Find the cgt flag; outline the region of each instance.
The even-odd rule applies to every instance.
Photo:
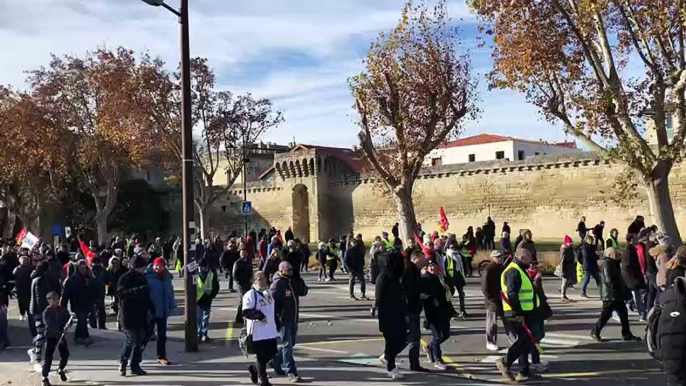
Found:
[[[440,207],[440,218],[437,224],[438,224],[438,230],[442,233],[448,232],[447,231],[449,227],[449,222],[446,215],[443,207]]]
[[[17,245],[21,245],[24,241],[27,235],[28,231],[26,227],[25,227],[17,234],[16,239],[17,237]]]
[[[91,266],[92,259],[95,255],[85,244],[79,237],[78,240],[82,251],[86,259],[86,261],[89,267]]]

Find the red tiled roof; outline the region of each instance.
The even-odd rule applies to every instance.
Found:
[[[551,143],[511,137],[491,134],[480,134],[474,136],[468,137],[445,143],[439,145],[438,148],[449,148],[485,144],[512,141],[524,142],[528,143],[562,147],[572,149],[576,149],[576,145],[575,142],[571,142]]]

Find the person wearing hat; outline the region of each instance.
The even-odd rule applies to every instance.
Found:
[[[117,314],[119,309],[118,292],[118,282],[123,275],[128,272],[128,269],[122,265],[121,258],[114,256],[110,258],[106,274],[107,294],[111,299],[111,307],[113,312]],[[121,330],[121,326],[118,322],[118,330]]]
[[[199,341],[206,342],[210,340],[208,335],[209,323],[212,302],[216,297],[219,291],[219,283],[218,278],[214,271],[210,269],[209,265],[205,259],[201,259],[198,261],[197,294],[197,326]]]
[[[598,342],[604,341],[601,337],[601,331],[614,312],[618,314],[621,324],[622,336],[624,341],[638,341],[642,340],[632,334],[628,318],[628,312],[624,302],[625,298],[625,284],[622,275],[621,262],[621,258],[614,248],[609,248],[605,250],[605,257],[602,261],[601,278],[601,299],[603,303],[602,309],[594,329],[590,331],[590,336]]]
[[[275,303],[274,314],[281,344],[275,357],[272,362],[273,367],[275,372],[280,375],[287,375],[290,382],[299,382],[301,379],[298,374],[293,354],[293,350],[296,344],[298,328],[300,297],[307,295],[308,290],[304,283],[300,278],[295,276],[295,269],[289,262],[284,261],[279,264],[278,270],[270,287],[270,291]]]
[[[491,251],[491,261],[486,268],[481,283],[481,287],[484,298],[486,313],[486,346],[489,351],[498,351],[497,339],[498,333],[497,321],[498,317],[502,318],[503,312],[500,290],[501,290],[500,279],[502,272],[504,268],[502,264],[503,260],[503,253],[497,250]]]
[[[429,360],[438,370],[446,370],[447,366],[443,360],[442,351],[440,345],[450,337],[450,307],[446,293],[448,289],[447,285],[444,285],[439,276],[439,266],[435,261],[429,260],[426,269],[422,270],[422,274],[420,282],[423,306],[427,323],[431,331],[433,337],[427,346]]]
[[[130,261],[130,269],[117,280],[118,322],[125,334],[125,338],[120,357],[119,374],[125,377],[127,366],[130,360],[131,373],[135,375],[147,375],[145,371],[139,367],[142,360],[142,354],[148,338],[148,329],[152,308],[149,285],[144,273],[147,265],[147,260],[140,255],[135,255]]]
[[[166,269],[166,262],[163,257],[157,257],[146,269],[145,273],[150,290],[150,298],[153,306],[156,330],[157,334],[157,363],[164,365],[169,365],[171,364],[167,357],[166,348],[166,341],[167,321],[172,312],[176,307],[172,277],[171,273]]]
[[[565,234],[564,242],[560,248],[560,259],[558,264],[558,268],[556,268],[556,273],[562,280],[560,292],[562,302],[566,303],[571,301],[567,296],[567,290],[577,283],[577,262],[575,257],[575,253],[573,245],[573,241],[571,237]]]
[[[69,303],[72,314],[76,314],[77,322],[74,333],[75,343],[88,346],[94,342],[90,337],[87,324],[89,316],[93,311],[96,303],[96,299],[101,289],[99,284],[93,275],[85,260],[77,260],[76,271],[65,281],[61,299],[61,306],[66,308]]]
[[[297,244],[295,240],[292,239],[287,242],[287,246],[288,250],[283,257],[283,261],[289,262],[293,268],[293,276],[300,278],[300,268],[302,264],[306,264],[306,260],[304,255],[299,249]]]

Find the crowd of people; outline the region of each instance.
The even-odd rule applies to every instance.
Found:
[[[403,378],[396,365],[397,356],[407,347],[411,372],[427,372],[419,360],[422,349],[431,365],[439,371],[447,369],[440,346],[451,337],[450,320],[468,317],[464,289],[472,273],[473,259],[482,243],[470,226],[463,236],[418,231],[413,239],[401,241],[396,226],[374,238],[368,252],[361,234],[349,234],[319,244],[315,253],[289,229],[283,235],[276,229],[251,232],[244,238],[196,240],[197,272],[197,335],[200,342],[210,341],[209,328],[213,300],[220,294],[220,276],[224,275],[229,293],[238,292],[238,308],[233,325],[241,327],[241,347],[256,360],[247,368],[252,383],[269,386],[268,367],[293,382],[301,381],[292,351],[297,343],[300,302],[309,292],[300,272],[314,268],[319,270],[318,280],[334,281],[337,269],[348,275],[350,300],[367,300],[366,282],[375,284],[372,311],[386,344],[380,359],[392,379]],[[164,243],[159,238],[146,245],[136,235],[128,239],[117,237],[108,245],[89,244],[89,248],[73,248],[68,242],[56,248],[44,243],[31,250],[23,249],[10,241],[4,244],[0,261],[0,349],[10,345],[7,329],[7,312],[10,297],[16,298],[21,320],[26,320],[34,345],[28,352],[31,364],[43,376],[43,385],[50,385],[49,375],[55,350],[62,356],[56,373],[64,380],[69,353],[65,332],[74,323],[73,343],[87,347],[94,343],[88,329],[105,329],[108,308],[117,315],[117,327],[124,335],[118,370],[121,375],[147,375],[141,367],[142,354],[150,340],[156,340],[157,362],[161,365],[170,365],[166,349],[168,318],[175,313],[173,270],[181,274],[184,266],[181,240],[175,237]],[[628,227],[625,244],[619,242],[617,229],[611,229],[608,239],[603,238],[604,221],[588,232],[583,217],[577,229],[580,241],[577,245],[566,235],[560,249],[560,259],[554,274],[561,278],[560,301],[569,303],[568,291],[581,282],[581,297],[585,297],[592,277],[601,291],[602,310],[590,336],[602,342],[601,331],[612,316],[620,321],[625,342],[641,340],[631,333],[627,307],[636,311],[643,322],[662,297],[686,299],[686,284],[677,288],[672,284],[686,274],[686,246],[679,246],[654,226],[648,228],[640,216]],[[536,343],[545,337],[545,321],[554,314],[545,292],[532,231],[523,228],[511,243],[509,225],[504,222],[499,249],[489,237],[496,224],[488,217],[486,247],[493,251],[480,279],[486,313],[485,343],[488,350],[498,351],[498,320],[511,343],[506,355],[495,364],[508,380],[523,382],[535,374],[547,371],[548,362],[542,361]],[[667,351],[664,369],[677,385],[684,385],[684,366],[673,365],[686,359],[682,351]],[[422,329],[430,331],[432,339],[422,348]],[[511,368],[518,361],[518,373],[514,375]]]

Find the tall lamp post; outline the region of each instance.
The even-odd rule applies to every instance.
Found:
[[[181,41],[181,72],[182,94],[182,171],[183,219],[184,228],[183,232],[185,291],[185,351],[194,352],[198,350],[196,304],[196,290],[191,270],[185,268],[196,260],[195,251],[195,231],[194,214],[192,140],[190,67],[189,14],[189,0],[180,0],[180,9],[176,10],[168,5],[162,0],[141,0],[148,4],[157,7],[161,6],[171,12],[179,18]]]

